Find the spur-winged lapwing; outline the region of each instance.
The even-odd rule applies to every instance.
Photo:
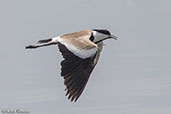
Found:
[[[64,79],[64,83],[66,86],[66,96],[72,101],[77,101],[84,89],[86,85],[91,73],[98,61],[103,45],[103,40],[110,39],[117,39],[117,37],[111,34],[108,30],[104,29],[94,29],[92,30],[84,30],[77,32],[75,32],[48,39],[38,41],[39,45],[31,45],[24,47],[27,49],[34,49],[40,47],[59,44],[58,45],[58,47],[63,56],[64,60],[62,60],[61,65],[61,75]]]

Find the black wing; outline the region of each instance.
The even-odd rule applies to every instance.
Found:
[[[71,52],[63,45],[59,43],[58,45],[59,49],[62,54],[64,59],[61,63],[61,76],[65,77],[64,78],[64,83],[66,86],[66,97],[68,94],[68,99],[70,99],[72,101],[77,101],[77,100],[80,96],[84,89],[86,85],[90,75],[95,66],[94,62],[94,57],[87,58],[85,59],[79,58],[79,57],[75,55]]]

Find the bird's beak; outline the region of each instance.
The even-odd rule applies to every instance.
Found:
[[[117,40],[118,37],[114,35],[110,35],[109,38]]]

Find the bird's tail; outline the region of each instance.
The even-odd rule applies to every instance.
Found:
[[[53,40],[51,39],[53,38],[48,38],[50,39],[39,40],[37,43],[41,44],[42,43],[47,43]]]

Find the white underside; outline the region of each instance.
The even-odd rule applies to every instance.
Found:
[[[83,59],[88,58],[94,56],[97,51],[97,48],[93,48],[88,50],[83,49],[79,49],[73,46],[74,45],[69,45],[64,43],[65,46],[73,53],[77,56]]]
[[[65,42],[65,40],[64,40],[59,37],[56,37],[52,39],[52,43],[53,41],[57,41],[66,46],[66,48],[72,52],[74,54],[79,57],[83,59],[88,58],[94,56],[98,49],[96,47],[88,50],[86,49],[80,49],[77,47],[76,47],[73,45]]]

